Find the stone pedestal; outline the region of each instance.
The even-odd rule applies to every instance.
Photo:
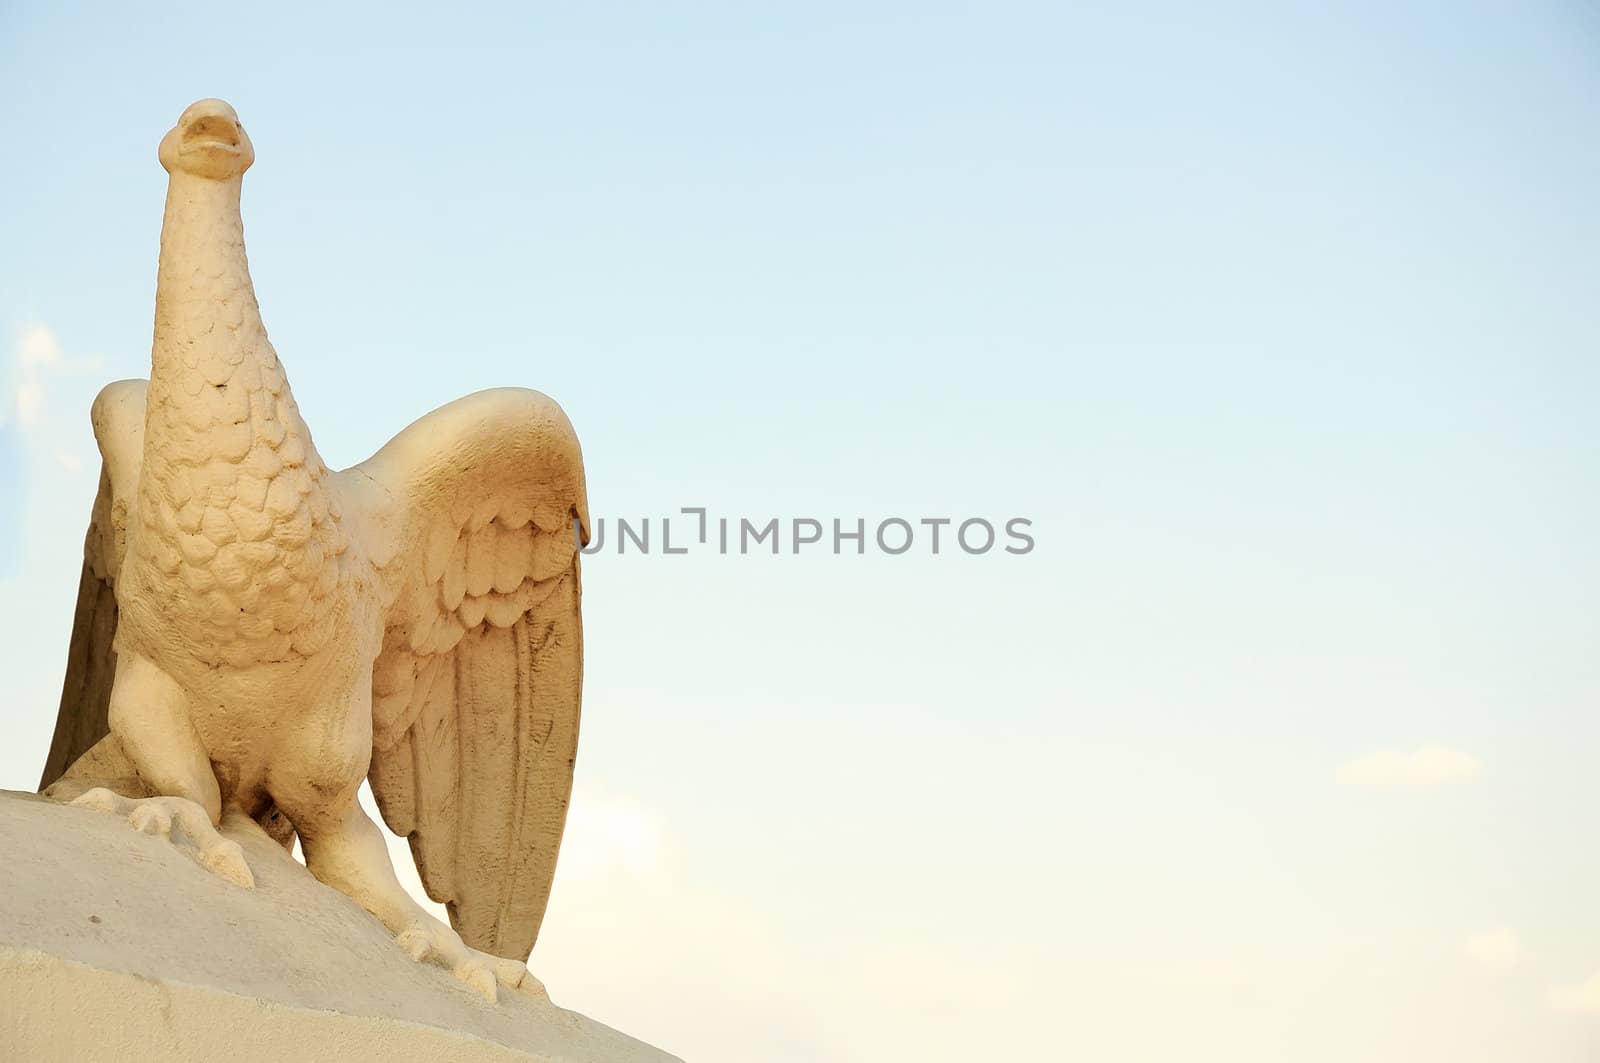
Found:
[[[249,892],[212,875],[163,840],[138,834],[118,817],[54,804],[30,795],[0,791],[0,1060],[30,1061],[345,1061],[511,1063],[675,1063],[675,1058],[585,1017],[522,994],[504,991],[493,1006],[444,971],[410,961],[377,921],[343,895],[321,884],[265,836],[252,831],[226,832],[243,846],[257,883]]]

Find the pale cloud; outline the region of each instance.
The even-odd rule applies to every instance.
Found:
[[[35,476],[46,481],[57,469],[76,474],[86,468],[93,452],[85,414],[106,368],[99,357],[66,355],[51,327],[34,323],[16,334],[9,355],[9,365],[0,368],[0,426],[11,427],[33,460]]]
[[[1477,778],[1481,770],[1480,762],[1471,753],[1440,746],[1426,746],[1412,751],[1382,749],[1347,762],[1339,767],[1336,778],[1341,785],[1371,787],[1432,787],[1470,782]]]
[[[1591,1015],[1600,1015],[1600,974],[1596,974],[1584,981],[1571,986],[1555,987],[1550,991],[1549,1000],[1551,1007],[1560,1012]]]
[[[19,426],[28,427],[38,423],[44,413],[45,397],[44,379],[48,368],[58,366],[61,361],[60,348],[51,330],[44,325],[34,325],[24,331],[18,345],[16,357],[17,382],[11,407]]]
[[[38,422],[42,413],[44,396],[42,385],[36,380],[25,379],[17,385],[14,402],[14,412],[19,424],[29,426]]]
[[[18,361],[24,367],[57,363],[60,359],[59,345],[50,329],[42,325],[34,325],[24,332],[19,345]]]
[[[1479,967],[1496,974],[1506,974],[1519,967],[1525,956],[1524,946],[1516,931],[1507,927],[1497,927],[1479,931],[1469,935],[1465,940],[1462,947],[1463,955]]]
[[[697,873],[662,812],[626,794],[583,787],[574,791],[549,910],[530,964],[558,1004],[598,1017],[647,1041],[696,1060],[823,1059],[816,1005],[805,987],[817,985],[821,977],[808,969],[804,950],[782,933],[769,914],[723,884]],[[707,1024],[707,1000],[717,1001],[717,1022]]]
[[[559,879],[565,884],[585,891],[597,885],[616,886],[619,880],[630,880],[636,889],[643,886],[645,892],[665,886],[672,873],[671,846],[660,815],[632,798],[579,788],[573,793],[559,856]],[[383,827],[392,862],[402,886],[431,913],[448,922],[444,907],[427,897],[406,839],[397,837]],[[363,783],[358,797],[372,822],[383,823],[368,783]]]
[[[631,798],[579,789],[575,792],[570,806],[559,859],[562,873],[580,881],[601,879],[620,873],[645,882],[660,882],[670,874],[669,844],[660,814]]]

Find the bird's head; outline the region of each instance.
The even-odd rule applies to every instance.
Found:
[[[159,158],[163,167],[171,174],[184,173],[210,180],[226,180],[240,176],[255,161],[253,147],[233,108],[220,99],[203,99],[192,104],[183,112],[175,126],[164,136],[159,148]]]

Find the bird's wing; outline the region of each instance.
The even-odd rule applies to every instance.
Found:
[[[373,670],[371,787],[387,825],[408,838],[426,891],[448,907],[452,923],[469,945],[507,958],[526,959],[536,939],[550,889],[570,796],[578,730],[582,664],[577,527],[587,539],[585,482],[578,440],[560,406],[537,391],[503,389],[481,392],[447,405],[411,425],[368,461],[340,474],[342,489],[359,503],[353,507],[390,595],[383,646]]]
[[[146,380],[128,380],[111,383],[96,396],[91,415],[95,436],[102,455],[102,470],[85,543],[85,554],[65,676],[55,731],[39,785],[43,791],[108,732],[107,714],[115,666],[113,640],[118,619],[115,585],[126,550],[129,514],[134,506],[142,461]]]

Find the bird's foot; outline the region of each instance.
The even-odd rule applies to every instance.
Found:
[[[547,990],[541,980],[534,976],[524,962],[497,956],[468,948],[494,972],[498,985],[535,998],[545,1000],[549,999]]]
[[[396,941],[415,961],[436,963],[449,969],[454,976],[480,993],[490,1003],[496,1002],[498,989],[502,987],[542,999],[548,999],[544,986],[523,963],[479,951],[466,945],[451,927],[430,916],[424,915],[410,923],[396,935]]]
[[[222,836],[199,804],[183,798],[167,796],[131,799],[103,787],[96,787],[71,800],[71,805],[125,816],[132,827],[143,833],[167,838],[173,845],[207,869],[227,880],[247,889],[254,886],[253,876],[237,843]]]

